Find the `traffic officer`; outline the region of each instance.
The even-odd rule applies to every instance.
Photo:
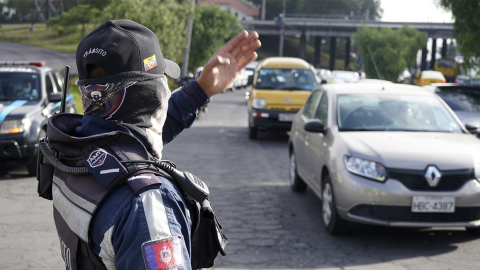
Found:
[[[210,97],[223,91],[246,65],[258,57],[254,51],[260,47],[257,33],[241,32],[214,55],[205,65],[200,77],[171,98],[166,76],[176,79],[180,73],[178,65],[163,57],[158,40],[154,33],[146,27],[128,20],[107,21],[86,36],[78,46],[76,56],[79,79],[77,83],[80,88],[85,115],[59,114],[50,117],[47,135],[49,147],[57,152],[58,159],[67,165],[88,167],[89,175],[77,174],[68,169],[51,168],[40,165],[40,182],[51,172],[54,217],[60,240],[61,252],[67,269],[187,269],[203,267],[198,258],[192,258],[191,233],[199,224],[192,224],[193,209],[190,197],[185,199],[185,193],[172,177],[160,169],[147,165],[132,164],[134,159],[157,160],[162,159],[162,146],[171,140],[194,120],[188,112],[196,111],[208,102]],[[186,103],[180,100],[186,100],[190,107],[185,109]]]

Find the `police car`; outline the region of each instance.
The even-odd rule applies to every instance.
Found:
[[[39,138],[45,137],[47,128],[47,119],[60,109],[60,104],[62,96],[63,82],[62,78],[59,73],[50,68],[45,66],[43,62],[29,62],[20,61],[16,62],[0,62],[0,166],[13,165],[27,165],[28,174],[32,176],[36,174],[36,165],[38,145]],[[75,113],[74,101],[72,93],[68,92],[66,98],[66,112]]]

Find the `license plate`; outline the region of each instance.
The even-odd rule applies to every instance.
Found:
[[[412,200],[412,212],[438,212],[453,213],[455,210],[455,197],[427,196],[414,196]]]
[[[294,117],[294,114],[279,114],[278,119],[280,120],[278,121],[287,122],[292,122]]]

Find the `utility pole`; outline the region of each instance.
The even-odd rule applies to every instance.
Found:
[[[283,11],[281,17],[281,30],[279,46],[279,56],[282,57],[283,55],[284,39],[284,35],[285,25],[284,20],[286,16],[286,0],[283,0]]]
[[[187,74],[188,66],[189,56],[191,41],[192,32],[193,24],[193,17],[191,16],[188,20],[186,44],[185,47],[181,73],[181,77],[185,76]],[[193,8],[195,8],[196,0],[191,0]]]
[[[263,21],[265,20],[266,6],[266,0],[262,0],[262,9],[261,20]]]

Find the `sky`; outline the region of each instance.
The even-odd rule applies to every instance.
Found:
[[[380,21],[403,22],[427,22],[448,23],[452,23],[453,21],[451,13],[446,11],[437,5],[435,0],[381,0],[381,6],[383,10],[383,15]]]

